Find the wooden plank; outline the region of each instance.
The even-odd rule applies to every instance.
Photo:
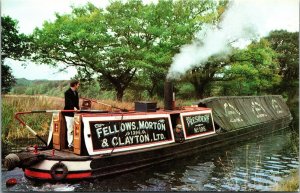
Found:
[[[61,150],[60,141],[60,115],[59,113],[55,113],[54,115],[53,113],[53,148],[57,150]]]
[[[81,116],[79,115],[75,115],[74,118],[74,142],[73,140],[74,148],[74,153],[80,155],[81,153]]]
[[[67,139],[67,134],[66,123],[65,118],[60,112],[60,147],[61,149],[65,149],[68,148]]]

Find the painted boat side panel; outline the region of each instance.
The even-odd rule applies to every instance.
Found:
[[[84,138],[87,150],[90,155],[94,155],[105,154],[113,152],[121,152],[157,146],[161,146],[167,144],[174,143],[173,131],[172,126],[170,119],[170,114],[148,114],[147,116],[143,115],[118,116],[104,117],[82,117],[84,128]],[[169,137],[160,139],[155,142],[153,137],[152,140],[147,143],[143,143],[131,145],[127,145],[114,147],[108,141],[105,137],[110,135],[111,132],[116,138],[122,131],[116,130],[110,130],[104,137],[103,130],[110,122],[119,122],[120,124],[131,121],[139,121],[137,120],[150,121],[155,119],[159,121],[159,119],[166,120],[164,123],[166,128],[166,132],[169,132]],[[92,137],[95,137],[96,135],[98,136],[100,145],[95,144],[96,140],[92,140]],[[95,133],[91,133],[95,130],[98,131]],[[122,143],[117,141],[116,143]]]
[[[93,155],[108,154],[135,150],[170,144],[175,142],[174,135],[174,130],[169,113],[163,114],[151,114],[138,115],[123,115],[121,114],[113,116],[108,116],[88,117],[82,116],[84,131],[84,139],[88,154]],[[186,140],[188,140],[208,135],[214,134],[215,130],[211,108],[199,111],[186,111],[179,113],[181,121],[183,125],[183,133]]]
[[[182,122],[184,136],[185,140],[188,140],[201,137],[206,135],[210,135],[215,133],[215,128],[212,113],[212,112],[209,108],[209,110],[200,111],[192,112],[184,112],[180,114],[181,124]]]

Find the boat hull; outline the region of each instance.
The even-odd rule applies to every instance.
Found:
[[[229,145],[255,137],[259,137],[288,127],[292,117],[288,116],[283,118],[231,131],[212,134],[198,138],[185,141],[182,143],[177,143],[167,144],[160,147],[155,147],[126,152],[121,152],[103,155],[71,157],[65,156],[48,156],[46,159],[39,163],[30,167],[24,168],[24,176],[32,180],[64,181],[100,178],[108,176],[116,175],[146,167],[193,154],[197,152],[200,153],[210,151],[217,148],[226,147]],[[51,169],[55,163],[63,163],[67,168],[67,172],[63,171],[59,171],[53,176]],[[40,151],[39,154],[49,154],[49,149],[47,152]],[[62,178],[61,180],[61,175],[66,175]]]

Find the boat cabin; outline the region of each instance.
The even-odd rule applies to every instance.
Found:
[[[176,143],[184,143],[191,140],[215,133],[215,129],[211,109],[202,107],[182,107],[176,110],[158,110],[154,109],[148,104],[142,104],[151,108],[142,108],[138,102],[134,111],[123,112],[91,111],[81,112],[75,113],[74,120],[74,129],[73,133],[74,139],[74,154],[81,155],[99,155],[136,150],[146,148],[163,146],[169,144]],[[68,151],[67,146],[66,126],[64,116],[59,112],[53,114],[48,141],[48,146],[52,146],[56,150]],[[180,142],[176,140],[178,133],[178,129],[176,132],[176,125],[179,129],[181,138]]]

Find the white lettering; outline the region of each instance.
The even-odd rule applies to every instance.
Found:
[[[103,132],[104,136],[110,135],[109,134],[108,127],[103,127],[102,130],[103,128]]]
[[[97,128],[99,129],[96,129],[97,137],[100,138],[102,133],[102,129],[101,128]]]
[[[118,137],[113,137],[112,140],[112,144],[113,146],[117,146],[118,145],[117,138]]]
[[[210,115],[208,114],[204,114],[206,115],[198,115],[190,117],[185,117],[186,120],[189,127],[190,126],[198,123],[202,123],[200,122],[204,123],[207,122],[205,123],[209,123],[210,119]]]

